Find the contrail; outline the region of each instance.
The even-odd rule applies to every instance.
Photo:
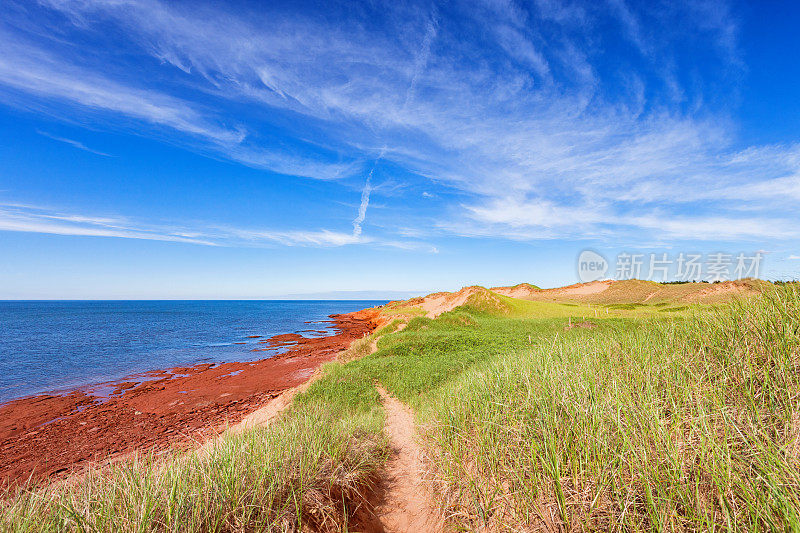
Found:
[[[371,179],[374,169],[374,165],[368,176],[364,187],[362,191],[361,202],[359,208],[358,215],[353,222],[353,237],[360,237],[362,230],[361,226],[365,218],[371,191]]]
[[[371,180],[377,165],[384,156],[387,148],[384,146],[379,155],[375,160],[366,180],[365,185],[362,191],[361,202],[359,207],[358,216],[353,221],[353,237],[360,237],[362,230],[362,224],[365,220],[367,208],[369,204],[370,194],[372,189],[371,184]]]
[[[413,75],[406,93],[402,109],[402,113],[406,110],[415,93],[418,77],[426,67],[430,54],[430,50],[432,42],[436,35],[436,20],[433,16],[427,25],[426,32],[421,45],[420,49],[415,58]],[[364,188],[362,189],[361,202],[359,208],[357,217],[353,220],[353,237],[360,237],[362,232],[362,225],[365,219],[372,189],[371,182],[375,169],[384,156],[388,147],[384,146],[379,155],[374,161],[366,180]]]

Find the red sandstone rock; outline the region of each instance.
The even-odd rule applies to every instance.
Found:
[[[177,445],[190,445],[229,424],[233,424],[282,391],[306,381],[321,364],[331,360],[354,340],[363,337],[381,324],[382,318],[374,308],[331,317],[338,333],[332,336],[308,339],[294,334],[277,336],[267,341],[268,350],[281,346],[292,345],[288,352],[256,362],[209,364],[155,371],[116,384],[108,399],[91,395],[91,387],[61,395],[43,395],[15,400],[0,407],[0,485],[12,485],[29,479],[42,480],[55,475],[64,475],[92,462],[102,462],[134,451],[165,450]]]

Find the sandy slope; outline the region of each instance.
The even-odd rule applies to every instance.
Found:
[[[706,304],[723,302],[736,297],[757,294],[766,283],[758,280],[745,279],[711,284],[706,283],[664,284],[641,280],[621,280],[617,281],[607,280],[576,284],[564,287],[548,289],[525,288],[521,285],[510,287],[494,287],[492,291],[503,295],[526,300],[561,301],[604,304],[625,303],[701,303]]]
[[[426,296],[420,306],[426,312],[426,316],[433,319],[443,313],[465,304],[470,297],[481,291],[486,291],[486,289],[479,287],[466,287],[454,293],[444,292],[440,293],[436,293]]]

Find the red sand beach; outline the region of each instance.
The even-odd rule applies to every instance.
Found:
[[[13,401],[0,407],[0,486],[15,484],[31,478],[35,481],[58,475],[66,475],[92,463],[105,461],[135,451],[165,451],[177,445],[190,445],[220,431],[226,424],[234,424],[282,391],[305,382],[321,364],[335,358],[336,354],[380,325],[380,314],[375,308],[331,317],[337,333],[329,337],[307,338],[295,334],[280,335],[264,341],[265,350],[279,346],[291,346],[287,352],[257,362],[210,364],[150,372],[124,382],[115,383],[109,396],[96,396],[89,390],[77,390],[66,394],[34,396]]]

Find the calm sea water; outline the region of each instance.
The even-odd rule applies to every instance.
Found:
[[[299,332],[308,337],[321,335],[306,330],[323,330],[331,334],[330,325],[322,322],[331,314],[349,312],[385,303],[381,301],[324,301],[38,301],[34,302],[0,301],[0,403],[16,398],[44,392],[63,390],[100,382],[119,379],[129,375],[150,370],[191,365],[204,362],[249,361],[267,358],[271,352],[252,352],[260,339],[247,338],[253,335],[268,337],[278,334]]]

